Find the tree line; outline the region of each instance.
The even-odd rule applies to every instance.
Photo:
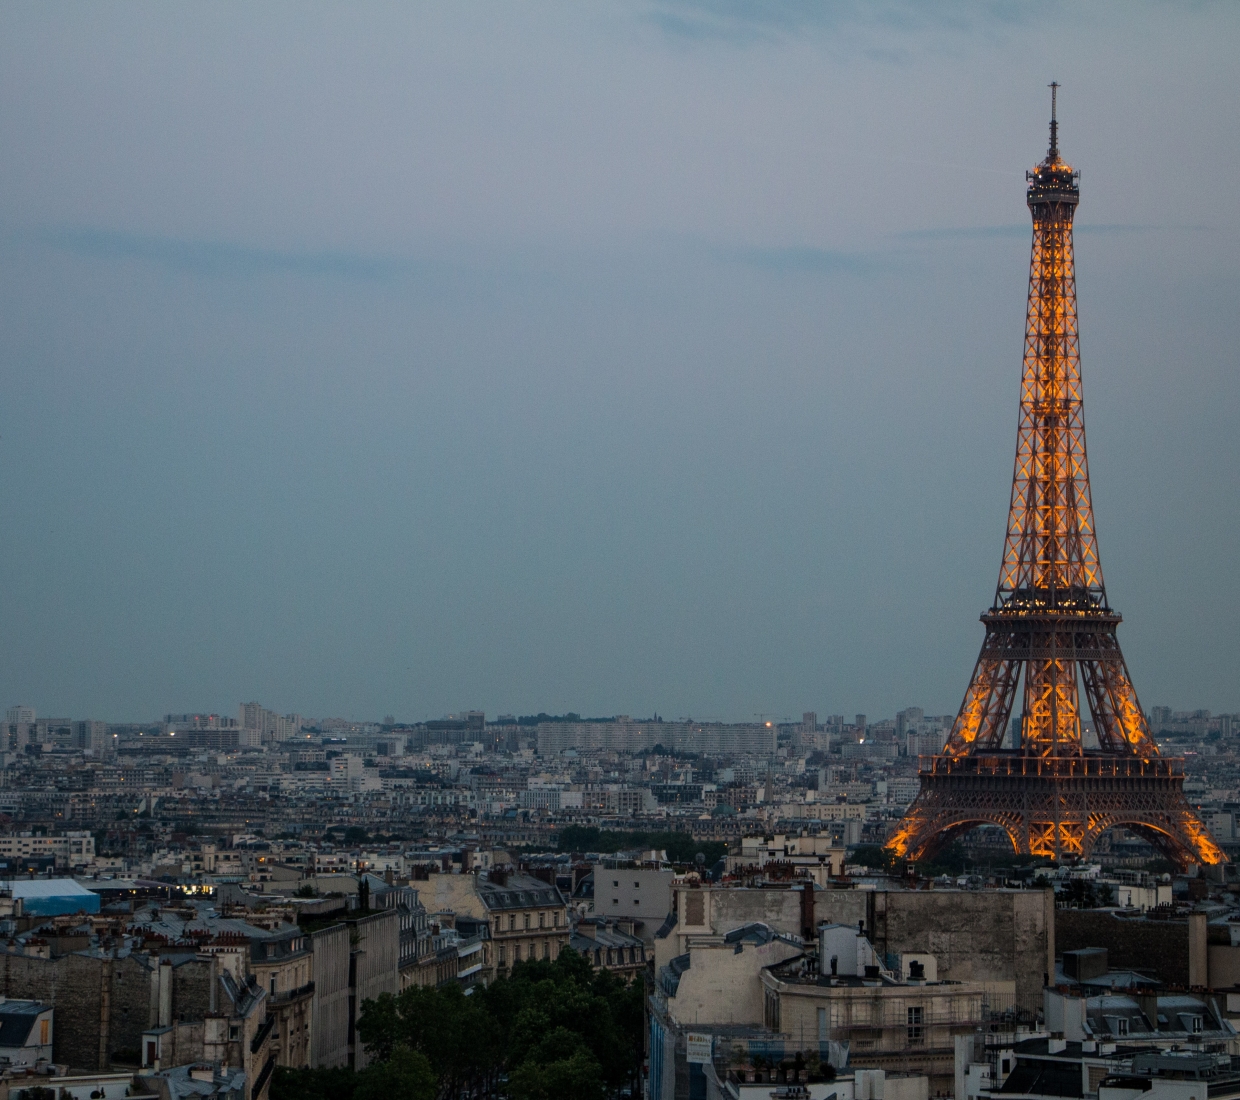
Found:
[[[562,852],[593,852],[608,854],[631,849],[666,850],[670,862],[680,864],[694,864],[698,853],[704,855],[705,865],[708,869],[727,854],[727,843],[722,841],[696,841],[688,832],[674,831],[661,832],[605,830],[590,826],[569,825],[559,830],[557,841],[558,850]]]

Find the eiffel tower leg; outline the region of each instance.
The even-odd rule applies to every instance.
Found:
[[[1111,752],[1132,752],[1146,759],[1158,756],[1158,748],[1151,735],[1117,643],[1110,659],[1081,661],[1081,670],[1101,747]]]
[[[989,635],[976,664],[973,675],[944,750],[944,755],[959,756],[984,748],[997,748],[1001,745],[1011,711],[1013,698],[1021,670],[1021,662],[1002,656],[996,656],[991,650],[998,647]]]

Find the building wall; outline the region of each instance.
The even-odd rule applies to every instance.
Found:
[[[801,891],[785,888],[766,888],[703,887],[695,889],[676,888],[673,892],[677,923],[667,939],[655,941],[655,968],[668,964],[669,959],[684,952],[690,938],[706,935],[723,935],[748,923],[761,922],[781,933],[800,936],[801,926]],[[598,887],[596,882],[596,912],[598,904]]]
[[[1116,968],[1134,968],[1149,972],[1168,985],[1182,987],[1190,985],[1190,948],[1189,925],[1186,921],[1153,921],[1142,919],[1119,919],[1105,911],[1063,909],[1056,912],[1056,936],[1059,952],[1089,947],[1107,948],[1109,965]]]
[[[5,953],[0,956],[0,994],[6,997],[39,1000],[53,1005],[56,1014],[53,1035],[53,1057],[56,1062],[68,1064],[73,1069],[96,1072],[109,1069],[118,1053],[122,1062],[139,1055],[142,1031],[148,1027],[151,994],[150,970],[135,958],[99,959],[70,954],[56,959],[42,959]]]
[[[821,986],[784,983],[767,974],[762,978],[768,993],[766,1024],[789,1036],[796,1049],[808,1049],[831,1040],[850,1043],[850,1065],[928,1075],[935,1092],[953,1087],[955,1034],[970,1034],[983,1020],[983,1007],[989,1005],[990,992],[978,983],[914,986]],[[909,1009],[920,1009],[919,1033],[911,1039]],[[1007,994],[1014,994],[1014,983],[1008,982]]]
[[[958,891],[954,890],[880,891],[823,890],[815,893],[815,920],[855,925],[864,920],[865,931],[879,955],[926,952],[936,957],[939,979],[996,983],[1014,982],[1017,1006],[1036,1011],[1041,1008],[1044,977],[1053,973],[1056,944],[1054,898],[1051,890]]]
[[[1056,944],[1054,899],[1052,891],[971,891],[949,890],[911,891],[872,891],[828,889],[814,891],[815,924],[826,922],[857,926],[860,921],[881,958],[889,953],[926,953],[935,955],[940,979],[997,983],[1014,982],[1017,1006],[1040,1010],[1044,976],[1053,972]],[[761,922],[784,934],[799,935],[802,927],[801,889],[705,887],[674,890],[678,923],[669,937],[655,942],[656,966],[666,965],[694,936],[723,935],[746,923]]]
[[[679,1023],[685,1025],[712,1024],[739,1024],[760,1027],[763,1022],[763,988],[760,975],[763,968],[782,962],[800,953],[794,945],[778,940],[762,946],[744,942],[739,953],[734,945],[690,948],[690,968],[681,975],[675,998],[668,1000],[668,1013]]]
[[[629,918],[643,922],[641,933],[648,942],[671,910],[671,886],[674,872],[645,869],[611,869],[596,864],[594,871],[595,890],[594,914],[611,918]]]
[[[203,957],[181,963],[173,967],[173,1018],[201,1020],[216,1007],[216,959],[209,957]]]
[[[312,934],[314,995],[312,1004],[310,1062],[312,1066],[333,1068],[347,1065],[349,1052],[350,989],[349,984],[350,960],[350,937],[348,925],[339,924]]]
[[[352,950],[352,966],[354,977],[352,995],[354,1027],[365,1003],[384,993],[396,994],[399,990],[399,917],[395,911],[386,911],[349,923],[357,938]],[[370,1060],[360,1039],[354,1039],[353,1066],[359,1070],[368,1065]]]

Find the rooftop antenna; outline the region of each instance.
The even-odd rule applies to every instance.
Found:
[[[1052,107],[1050,127],[1050,138],[1049,159],[1053,161],[1058,159],[1057,132],[1056,107],[1058,83],[1053,81],[1049,86],[1052,92]]]

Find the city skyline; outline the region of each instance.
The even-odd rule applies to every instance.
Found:
[[[135,720],[194,703],[258,697],[305,713],[438,716],[469,700],[491,713],[651,711],[742,719],[788,705],[892,714],[915,700],[932,713],[953,713],[983,630],[1009,477],[1027,248],[1022,174],[1040,156],[1047,82],[1061,82],[1061,130],[1088,182],[1077,244],[1098,533],[1141,705],[1240,711],[1240,597],[1226,584],[1239,535],[1236,332],[1234,8],[1104,8],[812,10],[685,3],[472,18],[458,11],[377,7],[361,22],[270,7],[238,25],[226,11],[3,7],[0,197],[0,525],[0,698],[84,717]]]

